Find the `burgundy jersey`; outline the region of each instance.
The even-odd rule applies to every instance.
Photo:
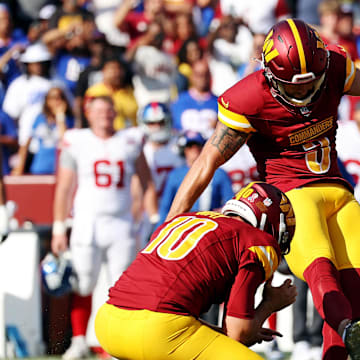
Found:
[[[261,179],[280,188],[284,192],[311,182],[322,181],[334,181],[343,183],[351,189],[351,185],[342,178],[337,166],[335,140],[337,125],[337,109],[342,96],[350,89],[355,76],[355,65],[342,49],[338,47],[333,47],[329,50],[330,54],[329,65],[325,86],[311,113],[307,116],[290,112],[273,97],[262,70],[256,72],[241,80],[219,97],[219,120],[227,126],[234,129],[252,134],[247,142],[256,161]],[[305,114],[307,109],[303,108]]]
[[[254,292],[245,295],[241,288],[244,278],[244,267],[255,266],[261,269],[261,278],[256,287],[264,280],[269,279],[277,268],[280,257],[280,248],[272,236],[242,221],[213,212],[199,212],[179,215],[170,221],[165,223],[156,230],[148,246],[143,249],[129,267],[110,290],[108,303],[127,309],[147,309],[153,311],[198,316],[202,313],[207,311],[211,305],[228,301],[228,314],[235,314],[241,317],[253,317],[253,309],[244,315],[239,295],[254,298]]]

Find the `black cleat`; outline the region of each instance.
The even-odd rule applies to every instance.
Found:
[[[351,360],[360,360],[360,319],[356,320],[354,320],[345,327],[344,336],[344,340],[345,346],[350,356]]]

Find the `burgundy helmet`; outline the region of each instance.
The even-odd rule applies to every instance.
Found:
[[[320,93],[324,86],[329,62],[329,53],[316,30],[301,20],[295,19],[288,19],[275,24],[267,35],[264,43],[262,56],[266,76],[270,83],[272,95],[279,101],[289,109],[294,111],[296,108],[309,107],[314,104],[319,97]],[[302,87],[306,86],[306,92],[297,96],[286,91],[287,85],[293,85]]]
[[[238,192],[232,199],[228,200],[222,209],[223,215],[237,215],[253,226],[266,232],[273,236],[278,242],[282,254],[285,255],[290,251],[290,243],[293,237],[295,230],[295,218],[292,206],[286,195],[275,186],[262,182],[252,182]]]

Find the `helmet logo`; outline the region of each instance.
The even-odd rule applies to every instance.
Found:
[[[252,195],[248,197],[248,200],[253,203],[254,201],[255,203],[256,199],[260,196],[256,193],[253,193]]]
[[[263,202],[266,207],[267,207],[271,206],[273,202],[272,201],[270,198],[266,198]]]
[[[285,214],[285,221],[288,226],[292,226],[295,225],[295,218],[294,214],[293,209],[288,199],[283,195],[282,194],[282,199],[280,203],[280,207],[281,211]]]
[[[264,42],[263,49],[263,51],[266,63],[270,62],[272,60],[279,55],[279,54],[278,50],[274,48],[274,42],[272,38],[273,32],[273,30],[271,30],[269,34],[267,36]]]

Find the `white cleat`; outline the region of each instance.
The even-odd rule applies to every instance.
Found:
[[[83,359],[89,357],[91,354],[90,350],[87,344],[84,336],[76,336],[71,339],[71,344],[70,346],[63,355],[62,358],[64,360],[70,360]]]
[[[265,350],[266,359],[269,360],[280,360],[284,359],[285,355],[279,348],[277,342],[275,338],[274,340],[269,343]]]
[[[290,360],[311,360],[313,359],[311,346],[309,342],[305,341],[300,341],[296,343],[295,343]]]

